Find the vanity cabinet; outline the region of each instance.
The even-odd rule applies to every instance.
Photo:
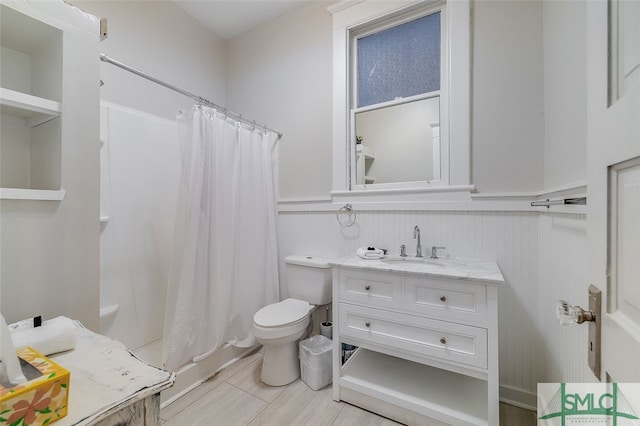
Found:
[[[436,262],[425,259],[424,264],[417,268],[412,264],[410,270],[378,260],[373,261],[350,257],[333,263],[334,328],[333,391],[334,401],[342,400],[407,424],[499,425],[498,378],[498,326],[497,297],[498,287],[504,280],[495,262],[476,262],[466,271],[464,262],[451,263],[446,260]],[[341,366],[342,343],[358,346],[358,350]]]

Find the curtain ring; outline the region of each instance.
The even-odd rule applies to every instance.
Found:
[[[347,203],[346,205],[342,207],[338,210],[338,214],[336,216],[338,223],[343,227],[350,227],[355,224],[357,216],[351,204]],[[350,219],[347,221],[342,221],[340,216],[342,213],[346,213]]]

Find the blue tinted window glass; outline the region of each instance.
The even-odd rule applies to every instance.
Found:
[[[435,13],[359,39],[357,45],[358,73],[357,77],[358,91],[358,108],[392,100],[398,97],[407,97],[433,91],[440,89],[440,12]]]

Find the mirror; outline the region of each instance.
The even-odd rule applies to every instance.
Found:
[[[355,169],[352,173],[352,181],[356,185],[387,184],[441,180],[440,157],[440,110],[439,96],[427,98],[356,112],[354,118]]]

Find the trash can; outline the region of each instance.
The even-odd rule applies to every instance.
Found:
[[[326,337],[321,335],[316,335],[299,343],[299,352],[301,376],[302,380],[313,390],[319,390],[332,382],[332,341]]]

